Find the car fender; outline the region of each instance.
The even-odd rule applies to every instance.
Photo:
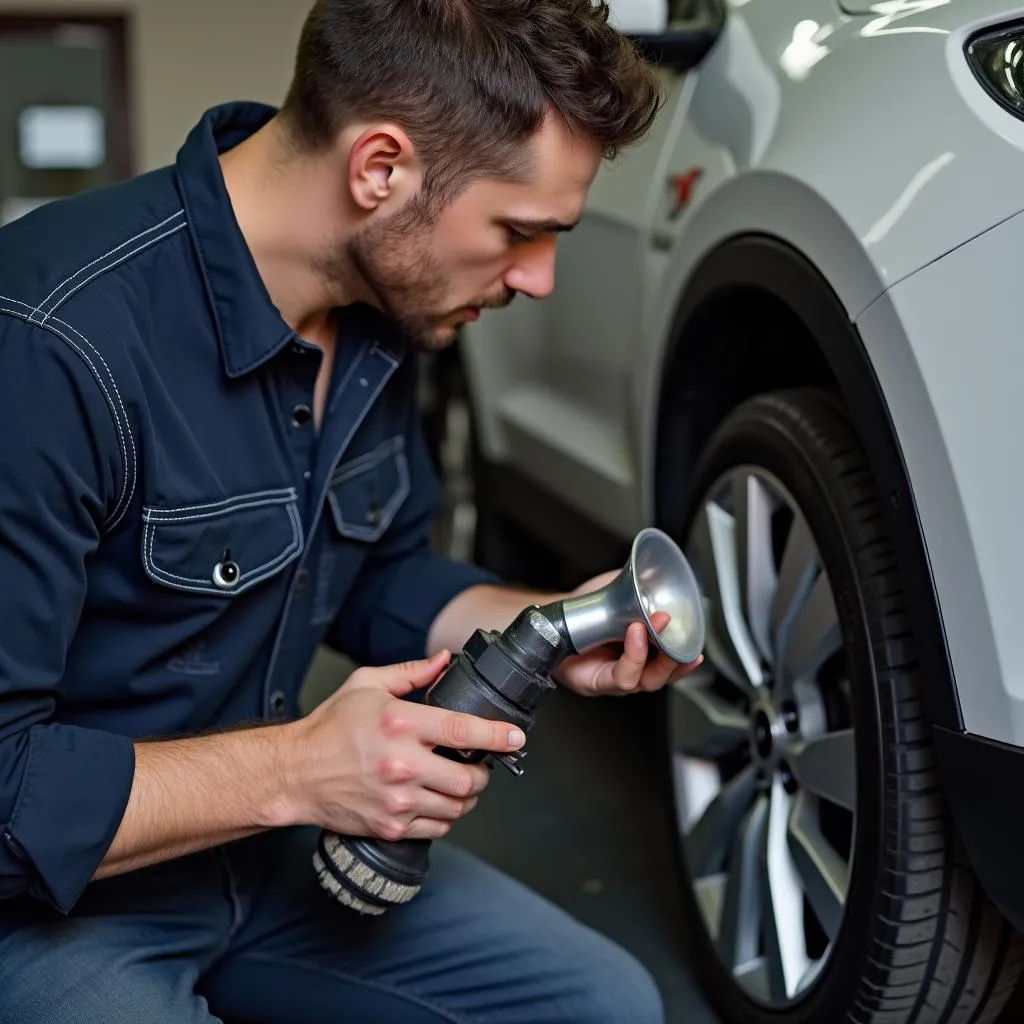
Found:
[[[632,383],[632,402],[643,418],[636,437],[635,457],[642,466],[643,493],[638,496],[638,519],[647,522],[654,513],[656,444],[662,378],[689,311],[705,296],[695,294],[692,284],[712,254],[731,241],[752,237],[775,238],[803,257],[826,281],[850,319],[879,295],[882,285],[876,269],[848,225],[828,203],[805,183],[777,172],[757,171],[732,179],[711,194],[693,214],[674,261],[645,310],[645,320],[637,342],[640,347]]]

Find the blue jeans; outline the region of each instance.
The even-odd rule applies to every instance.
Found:
[[[210,1024],[223,1018],[268,1024],[663,1024],[664,1014],[657,988],[648,973],[625,952],[513,880],[444,841],[433,844],[430,873],[423,891],[409,905],[378,918],[365,918],[336,903],[320,888],[310,862],[317,830],[291,828],[92,884],[68,917],[22,899],[0,903],[0,1020],[9,1024]]]

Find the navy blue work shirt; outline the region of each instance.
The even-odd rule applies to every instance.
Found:
[[[367,665],[422,657],[434,616],[459,592],[492,576],[432,554],[428,537],[438,486],[418,425],[415,355],[382,315],[361,303],[342,309],[335,365],[319,433],[310,414],[321,355],[288,327],[269,298],[232,211],[217,158],[272,117],[273,108],[238,102],[209,110],[188,137],[174,165],[111,187],[52,203],[0,230],[0,899],[28,893],[67,914],[93,875],[122,820],[134,774],[133,738],[164,737],[298,715],[297,694],[314,652],[322,641]]]

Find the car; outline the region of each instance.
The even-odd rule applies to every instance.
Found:
[[[699,671],[656,698],[670,792],[686,930],[698,976],[722,1021],[757,1024],[992,1024],[1015,988],[1024,960],[1024,614],[1024,399],[1019,294],[1024,225],[1024,8],[997,0],[611,0],[611,16],[659,68],[666,97],[648,138],[601,167],[578,227],[558,241],[553,295],[485,314],[432,369],[434,391],[466,393],[476,521],[475,559],[512,580],[549,585],[621,564],[637,531],[655,524],[680,541],[700,581],[709,623],[705,662]]]

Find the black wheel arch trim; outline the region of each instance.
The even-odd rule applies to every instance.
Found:
[[[806,327],[831,370],[855,430],[867,449],[868,459],[880,489],[888,522],[897,546],[903,580],[908,593],[910,614],[926,683],[926,710],[933,723],[953,732],[963,732],[964,725],[929,559],[900,443],[886,401],[858,331],[826,278],[804,255],[774,236],[744,235],[727,240],[709,252],[689,279],[672,324],[664,371],[682,354],[687,324],[707,301],[732,289],[750,287],[763,290],[785,303]],[[667,393],[660,396],[659,409],[666,409]],[[661,380],[667,383],[672,375],[663,371]],[[657,486],[664,475],[659,468]]]
[[[968,733],[937,727],[934,736],[947,801],[953,809],[958,831],[973,869],[988,896],[1015,928],[1024,932],[1024,886],[1020,878],[1020,866],[1024,859],[1024,816],[1014,812],[1012,800],[1024,787],[1024,749]]]

